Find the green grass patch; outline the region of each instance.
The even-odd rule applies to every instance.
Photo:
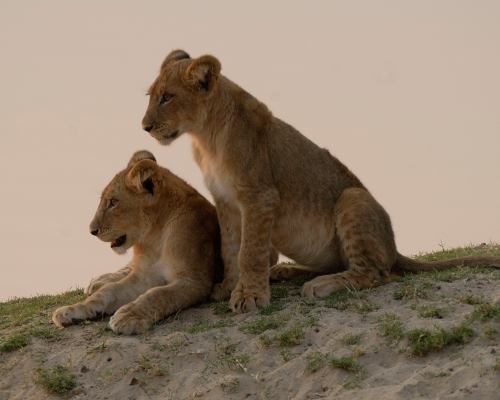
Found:
[[[147,374],[147,375],[160,377],[168,375],[168,368],[159,361],[155,360],[148,356],[143,353],[140,358],[137,360],[137,364],[136,371],[141,371]]]
[[[494,340],[498,334],[498,330],[495,327],[491,326],[485,326],[483,330],[483,334],[490,340]]]
[[[361,335],[347,334],[341,340],[343,344],[348,345],[356,345],[360,344],[361,340]]]
[[[500,305],[485,303],[483,304],[480,304],[476,306],[470,317],[473,321],[477,320],[482,321],[487,321],[493,319],[500,319]]]
[[[272,301],[271,304],[259,310],[259,314],[262,315],[270,315],[277,312],[281,311],[285,306],[284,302],[280,301]]]
[[[273,338],[268,335],[264,334],[264,335],[259,336],[259,340],[260,344],[264,347],[268,347],[272,345],[273,343]]]
[[[352,309],[356,312],[360,314],[364,315],[373,311],[380,309],[380,306],[374,303],[366,301],[361,301],[353,304]]]
[[[422,318],[435,318],[440,319],[444,317],[445,313],[443,309],[432,305],[420,305],[422,306],[417,306],[417,308],[418,316]]]
[[[500,357],[498,356],[497,356],[494,363],[493,364],[492,369],[493,367],[493,370],[500,372]]]
[[[47,326],[31,324],[35,326],[27,325],[16,332],[11,334],[4,339],[0,341],[0,352],[11,352],[27,346],[30,344],[33,337],[49,341],[59,340],[62,335],[61,332],[52,326]]]
[[[84,299],[83,289],[79,289],[70,291],[57,295],[42,295],[29,298],[17,298],[4,302],[0,303],[0,330],[3,329],[17,326],[21,326],[41,318],[45,320],[50,319],[51,314],[55,307],[64,305],[73,304]]]
[[[469,342],[474,335],[474,331],[468,326],[463,324],[448,330],[441,328],[437,328],[433,331],[422,329],[416,329],[406,332],[411,353],[417,356],[424,356],[431,352],[436,352],[454,344],[464,344]]]
[[[388,339],[393,342],[397,342],[404,338],[404,329],[403,324],[399,317],[394,314],[387,313],[380,317],[378,322],[380,334]]]
[[[305,336],[304,329],[300,326],[296,326],[292,328],[287,330],[286,330],[279,334],[274,337],[274,342],[278,345],[282,347],[286,347],[295,346],[301,344]]]
[[[25,333],[17,333],[0,342],[0,352],[11,352],[27,346],[30,342],[30,338],[29,334]]]
[[[43,369],[41,368],[37,370],[35,382],[46,389],[49,392],[62,395],[62,394],[66,394],[76,387],[77,384],[75,375],[71,373],[67,367],[61,365],[57,365],[51,369]]]
[[[477,246],[472,245],[448,249],[443,248],[441,251],[420,254],[415,258],[425,261],[441,261],[460,257],[475,256],[491,256],[500,257],[500,244],[486,244]],[[433,280],[449,282],[474,276],[479,273],[486,274],[489,278],[497,280],[500,279],[500,270],[483,266],[475,267],[461,267],[440,271],[430,271],[417,274],[422,277],[427,277]]]
[[[320,317],[316,314],[311,313],[307,315],[305,320],[304,322],[304,326],[309,327],[313,327],[318,325],[319,318]]]
[[[477,246],[472,244],[467,246],[446,249],[442,245],[442,250],[434,252],[426,253],[421,253],[415,258],[425,261],[440,261],[454,258],[470,256],[500,256],[500,244],[494,244],[492,243],[490,244],[481,245]]]
[[[273,316],[264,316],[259,318],[258,318],[253,321],[246,324],[241,327],[240,326],[240,330],[246,333],[253,334],[259,334],[265,332],[265,331],[279,328],[283,324],[283,320],[279,320],[279,319]]]
[[[271,287],[271,301],[274,300],[283,299],[287,297],[288,297],[289,286],[288,288],[287,285],[278,283],[276,284],[272,284]]]
[[[236,371],[240,370],[242,371],[246,371],[246,367],[250,361],[250,357],[245,353],[237,353],[238,343],[224,343],[222,344],[216,344],[217,362],[214,366],[218,367],[222,367],[231,370]]]
[[[338,358],[331,356],[328,360],[328,364],[333,368],[341,369],[353,373],[358,373],[362,372],[363,368],[353,357],[342,357]]]
[[[484,300],[482,296],[480,296],[472,294],[468,294],[461,296],[459,299],[460,302],[464,304],[475,305],[483,304],[484,302]]]
[[[286,362],[287,362],[294,358],[294,356],[289,349],[290,348],[282,348],[280,351],[280,355],[285,363]]]
[[[314,373],[315,372],[322,368],[326,363],[326,357],[322,354],[319,352],[312,352],[307,355],[306,360],[306,364],[304,372],[308,374]]]
[[[326,297],[323,301],[323,305],[328,308],[333,308],[342,311],[350,309],[359,312],[363,312],[369,308],[371,303],[365,302],[367,304],[363,305],[360,301],[365,299],[368,291],[364,291],[352,290],[346,289],[341,291],[335,292]]]
[[[59,340],[60,339],[62,335],[61,331],[56,328],[53,326],[36,326],[28,330],[29,334],[33,337],[46,340],[49,341]]]
[[[432,289],[432,284],[424,280],[420,279],[418,275],[407,275],[403,278],[403,282],[393,292],[393,299],[398,300],[405,300],[426,299],[430,298],[430,289]]]
[[[262,346],[267,347],[272,345],[276,345],[280,347],[290,347],[298,345],[302,343],[304,339],[305,335],[304,329],[302,325],[295,325],[294,327],[285,330],[275,335],[271,336],[263,334],[264,335],[259,336],[259,341]]]
[[[219,301],[211,303],[211,307],[214,314],[217,315],[223,315],[227,314],[231,312],[228,301],[224,300],[225,301]]]

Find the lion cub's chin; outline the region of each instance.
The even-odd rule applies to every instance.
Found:
[[[126,253],[128,249],[124,246],[119,246],[121,247],[112,247],[112,250],[118,254],[120,254],[121,255]]]
[[[171,144],[176,138],[176,137],[172,138],[157,138],[158,143],[161,145],[167,146]]]

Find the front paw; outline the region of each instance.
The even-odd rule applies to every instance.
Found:
[[[241,284],[238,284],[231,294],[230,302],[230,306],[233,312],[238,313],[244,313],[253,311],[259,308],[267,307],[270,303],[270,291],[269,284],[264,287],[250,286],[246,287]]]
[[[56,326],[61,328],[78,322],[86,319],[86,314],[84,306],[77,304],[70,306],[64,306],[56,309],[52,316],[52,321]]]
[[[132,335],[146,332],[151,326],[153,322],[135,309],[134,306],[129,304],[122,307],[110,318],[109,325],[114,332],[118,334]]]

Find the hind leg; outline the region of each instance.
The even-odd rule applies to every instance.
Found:
[[[390,271],[395,262],[397,253],[392,229],[389,216],[382,207],[365,189],[357,188],[351,188],[345,190],[339,198],[335,206],[335,220],[337,235],[343,255],[343,260],[348,270],[339,273],[319,276],[310,281],[305,283],[302,289],[302,295],[310,298],[327,296],[332,293],[348,288],[353,289],[360,289],[369,288],[387,282],[390,278]]]

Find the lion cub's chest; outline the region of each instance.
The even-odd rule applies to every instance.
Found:
[[[229,176],[223,167],[220,159],[202,151],[197,154],[196,160],[203,174],[205,183],[207,187],[216,201],[233,202],[236,200],[235,191]]]

